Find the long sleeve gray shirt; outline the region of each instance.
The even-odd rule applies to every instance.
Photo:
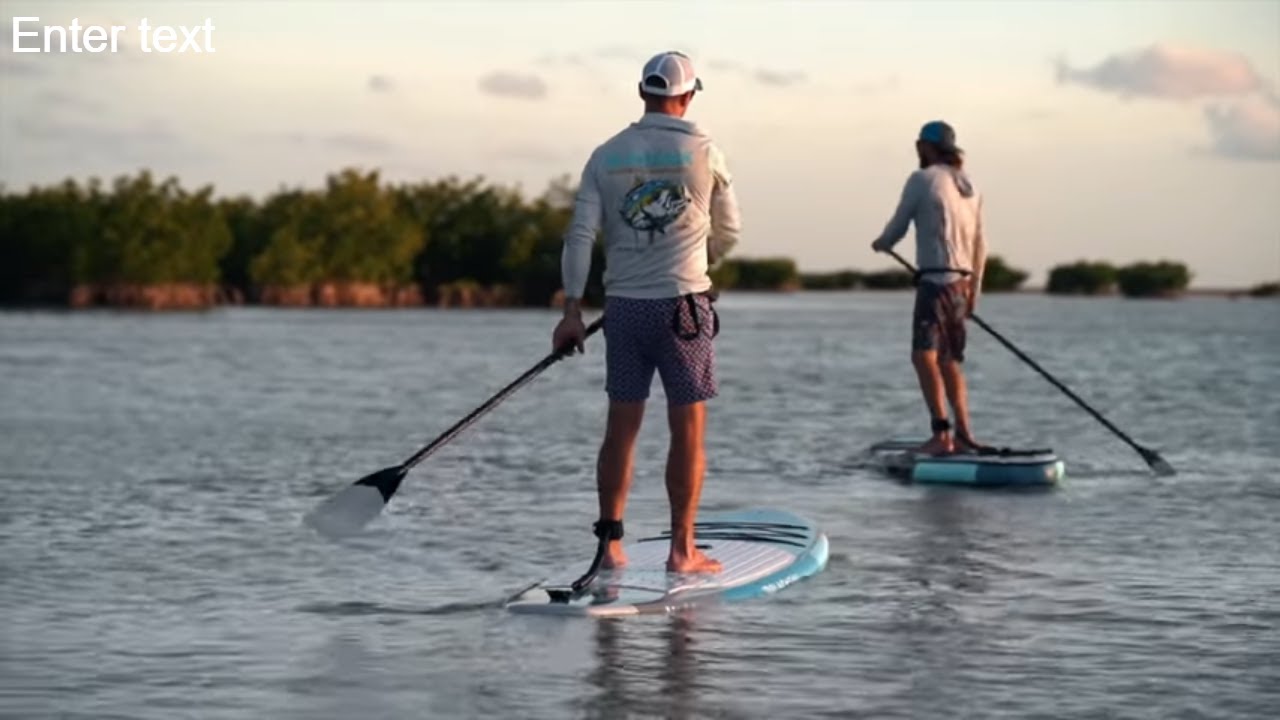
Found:
[[[690,121],[664,114],[647,113],[597,148],[585,165],[577,193],[572,221],[565,234],[562,255],[562,281],[567,299],[582,298],[590,269],[592,245],[602,230],[606,263],[604,282],[607,295],[647,299],[669,298],[709,290],[712,284],[706,271],[740,241],[740,216],[731,177],[723,154],[708,135]]]
[[[982,212],[983,198],[964,171],[941,163],[912,172],[905,184],[898,206],[876,243],[890,249],[904,237],[913,221],[916,233],[916,263],[920,270],[960,269],[970,271],[975,298],[980,293],[987,252],[983,231]],[[923,281],[945,284],[961,277],[957,272],[922,274]]]

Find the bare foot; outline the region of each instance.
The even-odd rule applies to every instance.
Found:
[[[935,436],[914,451],[917,453],[934,456],[949,454],[955,451],[955,447],[950,437],[944,436],[940,438]]]
[[[720,562],[707,556],[699,550],[695,549],[692,555],[687,556],[673,552],[669,557],[667,564],[668,571],[679,573],[702,573],[711,574],[718,573],[723,569]]]
[[[601,562],[602,569],[615,569],[624,567],[627,563],[627,558],[619,540],[611,540],[608,545],[604,556]]]
[[[991,449],[974,440],[970,437],[963,437],[957,436],[955,444],[955,452],[967,452],[980,453],[984,451],[990,451]]]

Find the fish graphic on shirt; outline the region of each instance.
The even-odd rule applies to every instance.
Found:
[[[654,241],[656,234],[662,233],[681,216],[689,203],[685,188],[681,185],[665,178],[640,182],[624,196],[620,211],[621,217],[628,226],[639,232],[648,232],[650,245]]]

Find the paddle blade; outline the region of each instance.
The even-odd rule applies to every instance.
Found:
[[[403,466],[397,466],[382,469],[357,481],[354,485],[372,487],[378,491],[384,503],[389,501],[397,490],[407,473],[407,469]]]
[[[376,518],[398,488],[406,473],[402,465],[384,469],[365,477],[324,501],[303,519],[305,523],[327,537],[338,538],[357,534],[370,522]]]
[[[1172,476],[1176,474],[1175,469],[1156,452],[1146,448],[1141,448],[1141,454],[1148,464],[1158,476]]]

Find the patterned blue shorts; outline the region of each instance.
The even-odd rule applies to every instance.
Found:
[[[939,359],[963,362],[966,344],[966,320],[968,305],[969,281],[965,279],[942,285],[922,281],[917,289],[913,318],[912,350],[917,351],[937,351]]]
[[[714,398],[717,394],[717,382],[715,377],[713,340],[717,321],[709,299],[697,294],[694,299],[697,315],[695,320],[686,297],[663,299],[641,299],[610,297],[606,298],[604,331],[606,342],[606,391],[613,402],[640,402],[648,398],[655,369],[660,376],[669,405],[687,405]]]

